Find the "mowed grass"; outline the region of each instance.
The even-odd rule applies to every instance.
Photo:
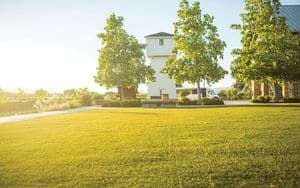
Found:
[[[44,187],[105,187],[172,187],[243,186],[247,187],[266,186],[300,187],[300,107],[225,107],[223,108],[185,109],[113,109],[99,110],[6,124],[0,125],[0,187],[31,187],[35,186]]]

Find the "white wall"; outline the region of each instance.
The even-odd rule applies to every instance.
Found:
[[[146,42],[147,44],[146,49],[146,53],[148,57],[161,56],[169,56],[171,53],[175,43],[172,37],[157,37],[153,38],[149,37],[151,38],[146,38]],[[163,39],[164,41],[164,45],[160,46],[159,43],[159,39]]]
[[[168,75],[160,73],[162,72],[160,71],[164,68],[167,57],[155,57],[151,58],[151,64],[150,62],[151,67],[155,70],[155,74],[156,80],[157,81],[149,83],[148,95],[149,99],[151,96],[160,96],[160,91],[163,90],[164,92],[164,94],[168,94],[170,99],[177,99],[176,88],[175,81],[169,78]]]

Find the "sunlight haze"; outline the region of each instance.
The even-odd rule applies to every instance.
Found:
[[[150,34],[162,31],[172,33],[179,1],[171,0],[166,0],[162,1],[156,0],[149,1],[133,0],[128,1],[106,0],[76,1],[66,0],[47,0],[42,1],[36,0],[0,0],[0,88],[11,90],[22,88],[30,91],[41,88],[56,92],[71,88],[87,87],[91,90],[101,92],[106,91],[94,82],[93,77],[96,73],[98,51],[100,48],[100,40],[96,37],[97,33],[102,32],[107,18],[110,14],[114,12],[125,19],[125,27],[129,34],[136,36],[140,42],[145,43],[144,36]],[[222,66],[229,71],[230,63],[232,58],[230,54],[232,48],[239,47],[239,33],[230,29],[230,24],[239,23],[240,19],[239,15],[243,10],[243,0],[227,0],[223,1],[217,0],[200,1],[202,10],[214,16],[221,38],[227,43],[227,47],[224,53],[224,59],[220,61]],[[226,78],[213,85],[213,87],[226,87],[231,86],[234,81],[228,74]],[[300,0],[284,0],[281,4],[299,4]],[[146,88],[142,86],[142,91]]]

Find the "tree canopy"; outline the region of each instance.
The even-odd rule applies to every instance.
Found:
[[[243,39],[241,40],[242,46],[240,49],[234,49],[232,52],[234,59],[231,65],[232,74],[234,78],[240,81],[247,81],[251,80],[279,82],[284,81],[293,81],[299,79],[300,75],[300,61],[299,57],[300,51],[300,37],[291,33],[285,21],[285,18],[279,15],[280,8],[280,4],[279,0],[245,0],[245,13],[241,14],[242,24],[232,25],[232,28],[240,31]]]
[[[107,19],[106,26],[104,32],[97,35],[102,42],[102,46],[98,59],[99,65],[97,69],[97,76],[95,76],[95,81],[101,85],[111,88],[118,87],[121,91],[121,99],[123,98],[122,91],[124,88],[128,88],[137,87],[139,83],[144,83],[149,80],[150,81],[154,81],[154,70],[149,66],[144,64],[145,58],[143,50],[145,45],[138,43],[137,39],[133,36],[128,34],[123,27],[123,17],[117,16],[113,14]]]
[[[175,46],[173,50],[173,54],[169,57],[166,63],[166,66],[163,71],[169,75],[169,77],[175,79],[177,83],[189,82],[190,83],[197,83],[199,99],[199,103],[201,103],[200,85],[200,81],[204,80],[210,83],[214,83],[222,79],[227,72],[218,64],[218,60],[223,57],[223,52],[226,45],[225,42],[220,39],[217,28],[213,23],[214,17],[207,14],[203,14],[200,8],[200,4],[197,0],[191,6],[187,0],[181,0],[178,13],[178,21],[174,25],[174,34]]]

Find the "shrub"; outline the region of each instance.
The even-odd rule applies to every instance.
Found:
[[[202,104],[205,105],[224,105],[224,104],[223,100],[216,98],[208,98],[204,97],[202,100]]]
[[[179,105],[197,105],[197,101],[193,101],[186,97],[183,97],[179,99],[178,102]]]
[[[81,94],[80,93],[79,99],[79,103],[83,106],[91,106],[92,104],[92,100],[93,102],[92,97],[92,95],[90,93],[86,92],[85,92]]]
[[[270,102],[272,98],[269,96],[259,96],[255,99],[251,100],[252,103],[269,103]]]
[[[24,102],[6,102],[0,103],[0,116],[2,115],[6,115],[22,113],[32,112],[33,110],[34,101],[28,101]]]
[[[103,100],[104,99],[104,95],[97,93],[93,93],[92,96],[92,98],[94,102],[98,100]]]
[[[190,92],[189,90],[183,90],[179,92],[179,96],[182,98],[184,98],[191,93]]]
[[[298,98],[292,97],[288,98],[287,97],[283,99],[283,102],[286,103],[300,103],[300,98]]]
[[[75,100],[71,100],[67,102],[70,109],[71,108],[77,108],[81,106],[79,102],[80,101]]]
[[[141,107],[141,103],[140,100],[126,100],[122,101],[114,100],[105,100],[101,101],[101,103],[102,107]]]
[[[104,100],[102,101],[101,102],[101,106],[104,107],[120,107],[120,102],[117,100]]]
[[[123,107],[141,107],[141,101],[139,100],[123,100],[125,101],[120,101],[120,106]]]

